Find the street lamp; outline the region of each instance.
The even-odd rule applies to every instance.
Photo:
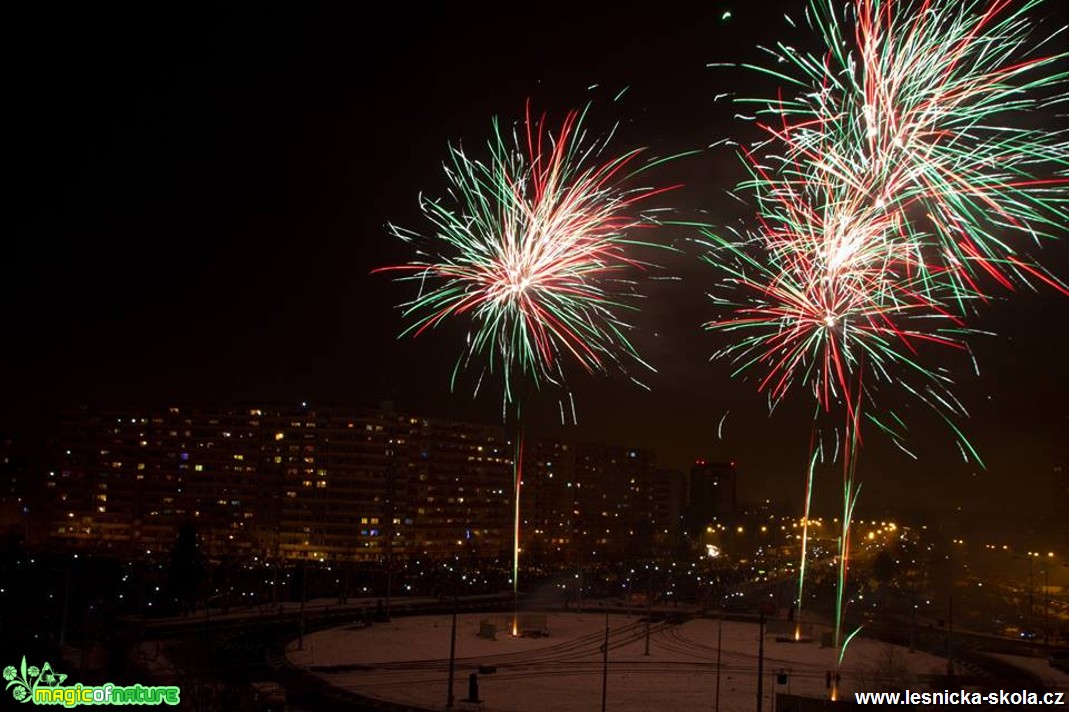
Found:
[[[1031,624],[1034,602],[1033,564],[1034,560],[1040,556],[1039,552],[1027,551],[1028,571],[1028,585],[1027,610],[1025,622],[1027,631],[1031,632]]]
[[[1055,558],[1053,550],[1047,553],[1047,560],[1044,565],[1044,616],[1043,633],[1044,647],[1049,647],[1050,629],[1050,588],[1049,575],[1050,563]]]

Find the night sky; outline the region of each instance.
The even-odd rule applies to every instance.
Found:
[[[706,64],[759,59],[754,45],[792,36],[781,14],[799,3],[647,3],[640,12],[576,3],[512,5],[489,11],[464,3],[427,13],[403,2],[380,4],[372,17],[353,4],[327,10],[300,5],[202,10],[154,5],[45,7],[28,4],[7,19],[8,98],[9,229],[0,282],[6,309],[2,429],[19,432],[41,431],[62,405],[132,405],[282,403],[369,405],[391,398],[401,410],[495,422],[502,416],[497,391],[471,398],[470,379],[450,395],[449,376],[465,330],[457,323],[415,340],[397,341],[402,319],[395,306],[412,290],[370,270],[410,258],[406,246],[386,233],[387,221],[419,230],[418,194],[440,195],[446,186],[441,167],[450,140],[476,154],[486,142],[492,115],[518,119],[528,98],[558,122],[567,109],[595,101],[588,126],[603,133],[620,121],[614,147],[647,146],[659,156],[752,134],[718,92],[764,92],[751,75]],[[717,273],[699,262],[686,230],[669,227],[655,237],[681,251],[659,255],[664,271],[683,280],[651,284],[635,343],[657,368],[646,394],[616,376],[574,380],[580,425],[559,429],[554,398],[537,399],[530,419],[540,433],[656,448],[664,465],[681,468],[698,456],[738,461],[743,496],[799,501],[811,406],[804,392],[770,417],[754,381],[730,380],[728,365],[707,362],[723,338],[698,326],[715,315],[704,295]],[[1048,506],[1052,466],[1069,408],[1065,371],[1069,299],[1048,289],[1011,297],[984,310],[972,323],[999,335],[975,341],[980,377],[959,361],[946,361],[960,376],[957,392],[974,416],[962,426],[988,462],[987,471],[964,463],[948,432],[930,414],[911,408],[915,463],[873,433],[861,454],[865,505]],[[669,165],[650,180],[687,184],[660,203],[723,225],[745,213],[723,193],[744,175],[731,149],[719,147]],[[1069,276],[1069,239],[1043,251],[1041,260],[1064,278]],[[828,478],[823,493],[835,496],[834,478]]]

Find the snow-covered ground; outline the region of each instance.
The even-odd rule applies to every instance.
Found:
[[[499,631],[508,628],[508,614],[465,614],[458,616],[454,694],[459,702],[468,696],[468,676],[480,666],[496,666],[496,673],[478,676],[479,695],[487,712],[553,712],[559,710],[598,709],[601,701],[606,614],[548,613],[549,637],[517,638],[500,632],[494,640],[479,637],[480,620],[497,622]],[[290,661],[325,677],[329,683],[369,696],[433,708],[444,707],[447,695],[451,616],[443,615],[400,619],[366,628],[341,627],[305,636],[303,651],[291,644],[287,652]],[[609,613],[608,708],[621,711],[669,708],[673,712],[711,709],[716,695],[719,621],[698,619],[679,625],[653,624],[647,657],[645,625],[637,616]],[[944,659],[857,637],[850,645],[843,665],[841,690],[844,696],[856,691],[924,689],[927,676],[946,672]],[[826,673],[834,668],[834,650],[812,643],[783,643],[765,635],[763,695],[770,710],[773,691],[826,697]],[[755,623],[724,621],[722,629],[720,688],[720,710],[753,709],[757,699],[758,627]],[[779,671],[786,673],[785,685],[776,680]]]
[[[1045,686],[1052,690],[1069,691],[1069,675],[1051,666],[1046,658],[1040,658],[1012,655],[998,654],[992,656],[1032,673],[1042,681]]]

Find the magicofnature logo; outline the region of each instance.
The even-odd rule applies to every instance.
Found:
[[[39,668],[28,664],[24,655],[20,667],[8,666],[3,669],[3,677],[15,700],[22,703],[30,702],[34,704],[57,705],[72,707],[79,705],[97,705],[158,704],[178,705],[180,700],[180,690],[178,686],[148,686],[137,684],[130,686],[121,686],[110,683],[97,686],[84,686],[80,683],[72,686],[62,685],[68,676],[53,670],[48,662]]]
[[[25,655],[23,656],[20,668],[16,670],[15,666],[6,666],[3,671],[3,677],[7,684],[5,689],[15,688],[11,691],[15,700],[22,702],[29,702],[34,692],[39,686],[50,687],[60,685],[68,676],[64,674],[56,673],[47,662],[40,669],[36,666],[27,666]]]

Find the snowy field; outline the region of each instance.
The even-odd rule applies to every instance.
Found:
[[[459,709],[468,694],[468,676],[480,666],[496,666],[496,673],[479,675],[479,696],[487,712],[545,712],[601,708],[605,613],[549,613],[546,618],[550,635],[536,638],[513,637],[499,631],[495,639],[479,638],[480,621],[497,622],[499,630],[507,628],[507,614],[466,614],[458,616],[454,692]],[[432,708],[444,708],[447,695],[451,616],[443,615],[399,619],[365,628],[341,627],[304,636],[304,651],[291,644],[287,652],[291,662],[323,676],[330,683],[364,695]],[[698,619],[680,625],[652,624],[648,657],[646,653],[646,625],[636,617],[609,613],[607,708],[622,711],[670,708],[672,712],[712,709],[716,693],[718,621]],[[924,690],[927,677],[945,672],[946,660],[858,637],[850,644],[842,670],[842,692],[911,689]],[[826,672],[834,668],[834,651],[815,643],[783,643],[765,635],[763,695],[770,710],[773,691],[826,697]],[[720,711],[754,709],[757,692],[758,627],[755,623],[724,621],[722,631],[720,687]],[[785,685],[776,680],[780,671],[786,673]]]
[[[1069,674],[1053,668],[1046,659],[1013,655],[997,654],[994,657],[1030,672],[1040,679],[1046,687],[1052,690],[1069,691]]]

